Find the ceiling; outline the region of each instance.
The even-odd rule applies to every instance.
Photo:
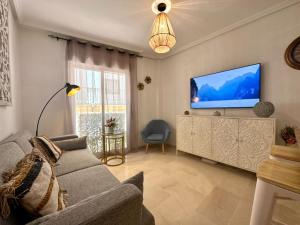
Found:
[[[149,48],[148,41],[152,25],[155,16],[151,9],[152,0],[46,0],[13,0],[20,24],[87,39],[139,52],[143,55],[151,57],[160,57]],[[278,10],[296,2],[293,0],[172,0],[173,5],[169,16],[177,38],[176,46],[168,54],[162,56],[169,56],[200,42],[206,38],[236,24],[263,16],[275,10]]]

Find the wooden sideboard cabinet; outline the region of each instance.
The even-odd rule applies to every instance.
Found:
[[[176,147],[177,151],[181,151],[240,168],[254,172],[255,172],[258,164],[269,156],[271,150],[271,146],[275,143],[275,139],[276,119],[272,118],[254,118],[232,117],[198,116],[184,116],[178,115],[176,119]]]

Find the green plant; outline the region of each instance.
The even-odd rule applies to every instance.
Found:
[[[296,144],[297,142],[295,134],[295,130],[294,129],[296,128],[289,126],[284,127],[281,131],[281,136],[283,140],[284,140],[286,144]]]
[[[106,120],[106,122],[105,127],[114,128],[117,126],[116,119],[116,118],[111,117],[111,118]]]

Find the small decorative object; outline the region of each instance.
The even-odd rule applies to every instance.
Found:
[[[295,69],[300,70],[300,37],[299,37],[293,41],[288,47],[286,50],[285,55],[285,60],[287,64],[291,67]]]
[[[145,81],[146,84],[150,84],[152,80],[150,76],[146,76],[144,81]]]
[[[190,112],[186,110],[185,112],[184,110],[184,115],[190,115]]]
[[[116,118],[112,118],[111,116],[111,118],[106,120],[106,122],[105,127],[107,128],[107,132],[109,133],[113,133],[113,132],[117,125]]]
[[[297,142],[295,132],[295,128],[290,126],[287,126],[281,130],[281,136],[284,141],[285,141],[286,145],[290,146],[291,145],[295,145]]]
[[[265,118],[269,117],[274,113],[275,109],[274,105],[270,102],[258,102],[253,109],[254,113],[259,117],[263,117]]]
[[[138,90],[144,90],[144,84],[140,82],[140,84],[139,82],[137,86]]]
[[[213,114],[213,116],[221,116],[221,113],[219,111],[215,111]]]
[[[8,0],[1,0],[0,3],[0,105],[12,105],[11,88],[10,74],[9,55],[9,34],[8,30],[9,28],[8,21],[9,5]]]

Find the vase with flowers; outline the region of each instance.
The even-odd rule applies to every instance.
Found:
[[[282,138],[285,142],[287,146],[295,146],[295,145],[297,142],[295,132],[295,128],[290,126],[288,126],[284,127],[281,131],[281,136]]]
[[[116,118],[110,117],[112,118],[107,119],[106,122],[105,126],[107,130],[108,133],[113,133],[115,128],[117,127],[117,123]]]

